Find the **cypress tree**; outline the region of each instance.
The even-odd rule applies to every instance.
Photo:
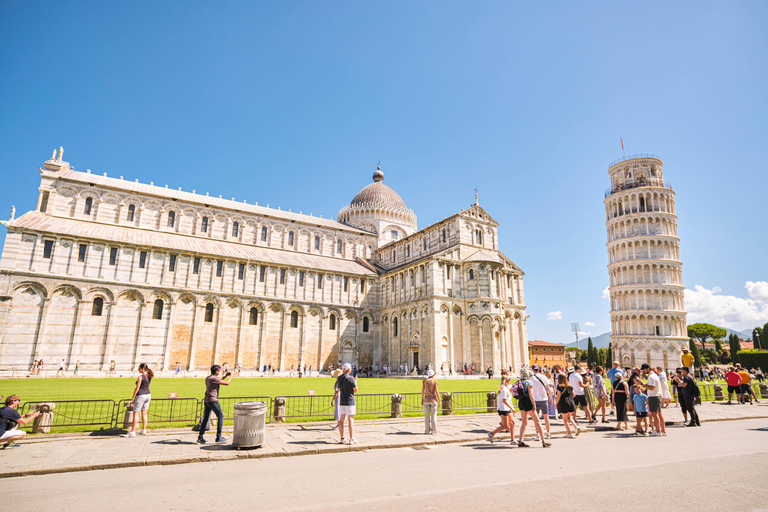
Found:
[[[736,363],[738,359],[738,351],[741,349],[738,335],[732,334],[729,338],[730,351],[732,363]]]
[[[721,339],[716,339],[715,341],[714,339],[715,345],[715,351],[719,353],[722,349]]]
[[[694,363],[697,367],[701,365],[701,357],[698,346],[693,338],[690,338],[689,341],[690,351],[694,358]]]
[[[594,345],[591,337],[588,338],[587,359],[588,368],[592,368],[596,362],[596,355]]]
[[[611,343],[609,343],[607,350],[605,365],[607,368],[608,366],[612,367],[612,354]]]

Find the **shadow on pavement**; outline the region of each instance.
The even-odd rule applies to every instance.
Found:
[[[151,441],[150,444],[173,445],[195,445],[198,443],[191,441],[183,441],[179,439],[164,439],[157,441]]]

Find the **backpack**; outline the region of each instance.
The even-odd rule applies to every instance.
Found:
[[[522,395],[527,394],[527,390],[526,390],[524,385],[524,381],[521,379],[514,384],[511,389],[512,396],[518,400]]]
[[[697,382],[693,381],[693,385],[691,390],[693,398],[696,399],[700,398],[701,394],[700,389],[696,383]]]
[[[532,405],[527,386],[522,382],[525,382],[521,380],[517,382],[521,384],[520,385],[518,391],[518,407],[522,410],[531,410]]]

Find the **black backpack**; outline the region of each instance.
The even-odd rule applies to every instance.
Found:
[[[528,389],[528,386],[521,380],[517,382],[519,382],[518,403],[518,407],[522,410],[530,410],[532,406]]]

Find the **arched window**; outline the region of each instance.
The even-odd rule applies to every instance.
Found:
[[[134,221],[135,211],[135,206],[134,204],[130,204],[128,208],[127,219],[128,223]]]
[[[320,250],[320,236],[315,236],[314,242],[314,246],[315,250]]]
[[[153,315],[152,318],[156,320],[161,320],[162,318],[163,313],[164,303],[162,299],[157,299],[154,303]]]
[[[234,221],[232,231],[232,236],[236,238],[239,236],[239,223]]]
[[[209,220],[207,216],[205,216],[202,218],[201,225],[201,232],[206,233],[207,233]]]
[[[342,241],[340,238],[337,242],[337,253],[340,254],[342,253]]]
[[[205,311],[204,322],[209,323],[211,323],[213,320],[214,305],[211,303],[207,303],[206,306]]]
[[[294,243],[294,232],[292,231],[289,232],[288,241],[288,245],[292,247],[293,247]]]
[[[292,311],[291,313],[291,317],[290,324],[291,328],[297,328],[298,326],[298,312],[296,311]]]
[[[470,280],[474,280],[474,273],[473,269],[469,269],[468,273],[469,279]]]
[[[426,251],[427,249],[427,238],[425,237],[421,240],[423,240],[423,250]]]
[[[482,230],[477,229],[479,230],[476,231],[476,244],[481,245],[483,244],[483,235]]]
[[[394,316],[392,325],[393,327],[393,336],[398,336],[398,318]]]
[[[250,309],[249,316],[249,325],[257,325],[258,317],[258,310],[255,306]]]
[[[99,297],[98,297],[93,300],[92,312],[92,316],[102,316],[103,304],[103,298]]]
[[[365,333],[369,332],[369,318],[367,317],[363,317],[363,332]]]
[[[93,202],[93,197],[89,197],[85,199],[84,215],[90,215],[91,213],[92,206]]]
[[[261,240],[262,242],[266,242],[267,240],[267,235],[268,231],[266,226],[263,226],[261,232]]]
[[[445,243],[447,239],[447,235],[445,227],[442,231],[442,242],[444,242]]]
[[[335,330],[336,328],[336,318],[335,314],[331,314],[329,318],[329,329],[331,330]]]
[[[176,214],[175,211],[169,211],[168,216],[167,226],[172,228],[174,227]]]

